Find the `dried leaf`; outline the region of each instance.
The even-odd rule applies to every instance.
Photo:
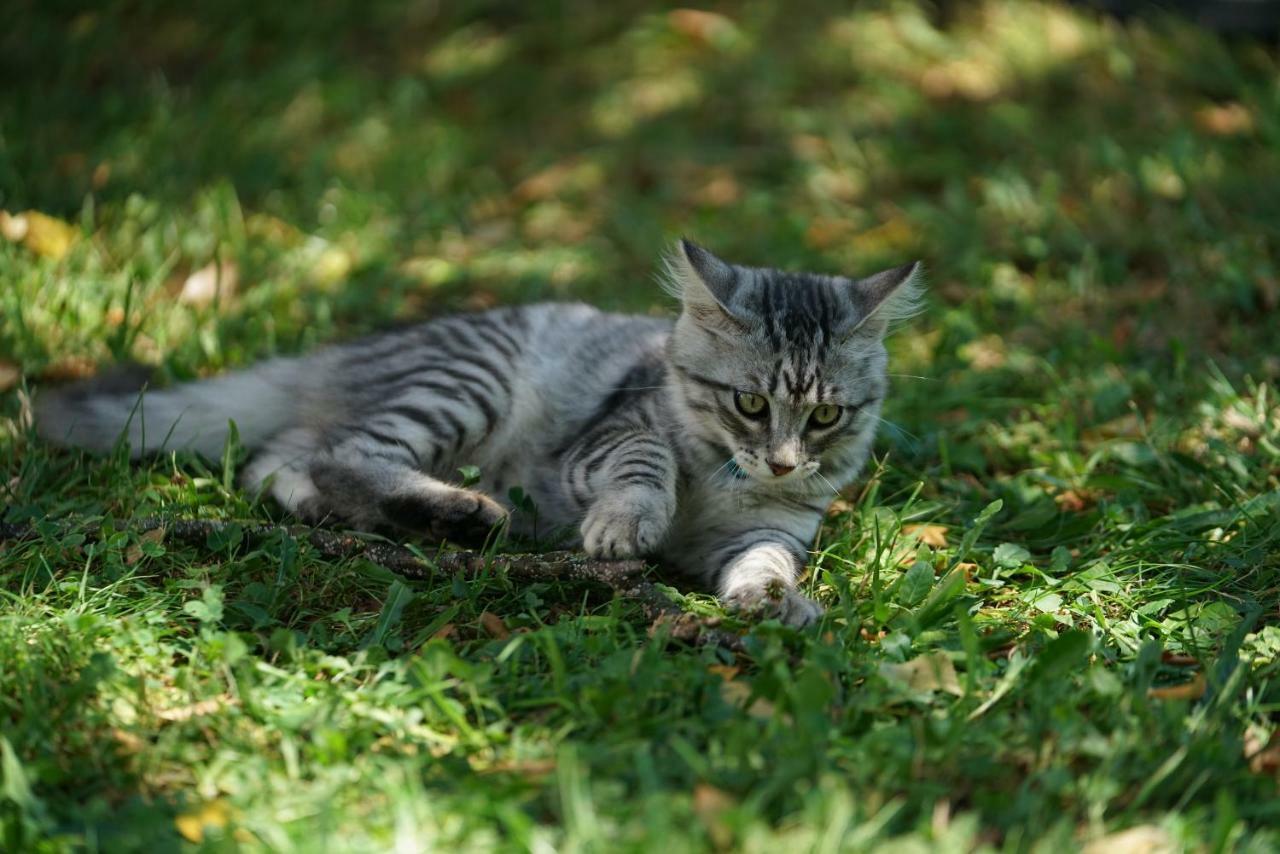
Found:
[[[928,524],[911,524],[903,526],[903,532],[909,536],[913,535],[923,544],[936,548],[946,548],[948,527],[944,525]]]
[[[1198,699],[1204,695],[1206,688],[1206,682],[1203,674],[1198,674],[1190,681],[1179,685],[1151,688],[1148,692],[1148,697],[1152,699],[1169,700]]]
[[[479,617],[479,622],[487,634],[496,639],[501,640],[505,640],[509,638],[511,633],[502,618],[492,613],[485,611]]]
[[[1142,825],[1097,838],[1083,847],[1082,854],[1163,854],[1177,850],[1174,841],[1166,831],[1154,825]]]
[[[474,769],[481,774],[495,774],[502,773],[518,775],[527,778],[540,778],[555,772],[557,768],[556,760],[550,758],[518,760],[507,759],[481,767],[475,766],[475,760],[471,760]]]
[[[740,667],[729,665],[709,665],[707,668],[708,672],[718,675],[726,682],[731,681],[737,676],[740,671]]]
[[[446,639],[452,636],[456,633],[456,626],[452,623],[446,623],[430,636],[433,639]]]
[[[916,246],[918,239],[915,229],[905,217],[895,215],[879,225],[853,236],[850,240],[851,249],[855,255],[868,255],[876,253],[894,254],[908,251]]]
[[[670,11],[667,16],[673,30],[693,40],[717,47],[729,46],[739,37],[739,31],[733,21],[723,15],[701,10],[683,8]]]
[[[1004,366],[1007,361],[1007,351],[1003,340],[998,334],[991,334],[968,342],[958,348],[958,354],[977,371],[981,372],[997,369]]]
[[[157,528],[143,533],[138,537],[138,541],[130,545],[126,552],[124,560],[125,564],[131,566],[137,563],[144,554],[143,547],[145,543],[162,543],[165,536],[164,528]]]
[[[695,814],[712,837],[718,850],[728,848],[732,838],[732,831],[722,820],[721,816],[735,805],[733,799],[720,789],[705,783],[699,783],[693,788],[693,807]]]
[[[184,282],[178,300],[185,304],[202,307],[212,304],[216,300],[225,305],[235,294],[238,286],[238,266],[232,262],[211,262],[188,276]]]
[[[1124,438],[1141,438],[1146,431],[1144,422],[1134,413],[1130,413],[1123,416],[1087,429],[1083,431],[1082,437],[1087,444],[1092,444],[1111,439]]]
[[[1054,502],[1063,512],[1076,513],[1082,512],[1092,505],[1092,497],[1078,490],[1068,489],[1054,496]]]
[[[0,234],[12,242],[20,242],[24,240],[27,234],[29,225],[27,218],[21,214],[11,214],[6,211],[0,211]]]
[[[750,716],[761,719],[769,719],[773,717],[776,710],[774,705],[766,699],[758,697],[751,701],[752,687],[745,681],[724,681],[720,686],[722,698],[729,704],[746,711]]]
[[[805,235],[805,241],[810,247],[821,250],[829,248],[849,239],[854,229],[852,222],[846,219],[827,217],[815,217],[808,225]]]
[[[959,696],[963,695],[954,666],[946,653],[940,651],[922,655],[901,664],[888,662],[882,663],[879,669],[881,676],[917,692],[944,692]]]
[[[854,505],[843,498],[836,498],[829,506],[827,512],[827,516],[834,516],[853,511]]]
[[[330,246],[319,253],[309,271],[312,279],[317,285],[326,288],[331,287],[345,280],[354,265],[354,258],[345,249],[335,246]]]
[[[738,202],[742,194],[741,188],[735,176],[726,168],[713,168],[709,173],[705,181],[694,193],[693,197],[696,202],[711,207],[724,207]]]
[[[189,841],[197,844],[203,842],[205,829],[211,827],[220,829],[226,826],[231,818],[231,809],[222,799],[203,803],[194,809],[175,817],[175,826],[180,834]]]
[[[1236,101],[1225,104],[1206,106],[1196,111],[1195,120],[1198,127],[1204,132],[1219,136],[1232,136],[1250,133],[1254,128],[1254,117],[1248,108]]]
[[[36,211],[27,211],[22,215],[26,222],[24,245],[31,251],[38,255],[58,260],[65,256],[79,235],[79,231],[73,226],[61,220]]]
[[[122,728],[116,727],[111,730],[112,737],[123,752],[131,754],[141,753],[146,748],[146,742],[138,736]]]
[[[89,378],[97,374],[97,368],[94,362],[82,356],[68,356],[60,359],[47,367],[41,374],[41,379],[50,382],[64,382]]]
[[[171,709],[164,709],[156,712],[156,716],[162,720],[169,722],[183,722],[195,717],[211,714],[222,710],[227,704],[223,698],[210,698],[182,707]]]
[[[6,361],[0,361],[0,392],[4,392],[14,387],[17,383],[21,375],[21,371],[18,366],[14,363]]]
[[[1251,727],[1246,731],[1243,747],[1243,752],[1248,762],[1251,771],[1256,774],[1275,774],[1280,772],[1280,733],[1273,733],[1264,744],[1265,733],[1255,727]]]

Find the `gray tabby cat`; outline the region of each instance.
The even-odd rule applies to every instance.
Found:
[[[518,485],[535,501],[536,513],[515,512],[509,523],[524,534],[569,530],[589,554],[605,558],[652,556],[699,579],[732,607],[767,611],[796,626],[817,620],[822,608],[794,589],[833,491],[853,481],[868,457],[887,385],[884,334],[889,323],[915,310],[920,266],[914,263],[858,280],[732,265],[685,240],[668,257],[669,285],[684,307],[677,321],[605,313],[581,304],[543,304],[448,317],[334,347],[303,358],[279,358],[243,372],[139,395],[86,390],[46,393],[37,408],[38,432],[51,441],[105,451],[124,432],[135,455],[180,447],[213,457],[221,451],[232,419],[253,456],[243,475],[246,487],[266,490],[287,509],[310,521],[336,520],[361,529],[391,528],[436,537],[475,540],[509,519],[504,497]],[[449,483],[466,463],[483,472],[474,489]]]

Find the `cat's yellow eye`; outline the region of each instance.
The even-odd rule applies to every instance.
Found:
[[[736,391],[734,395],[735,405],[742,414],[751,418],[762,418],[767,414],[768,402],[763,396],[752,393]]]
[[[823,404],[816,407],[812,412],[810,418],[810,422],[813,427],[822,428],[831,426],[839,420],[842,410],[840,406],[829,404]]]

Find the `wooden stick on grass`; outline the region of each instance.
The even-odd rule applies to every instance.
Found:
[[[493,570],[518,580],[538,582],[567,581],[590,583],[607,587],[619,596],[636,602],[651,624],[651,631],[666,625],[672,638],[688,643],[718,646],[737,651],[742,647],[741,637],[717,628],[718,620],[686,613],[667,598],[655,584],[645,578],[646,564],[641,560],[599,560],[575,551],[554,551],[539,553],[485,553],[468,550],[439,550],[426,558],[413,550],[375,537],[299,525],[289,526],[215,520],[142,518],[130,521],[125,527],[136,534],[163,529],[167,538],[202,548],[210,535],[238,524],[246,541],[259,542],[280,533],[308,542],[320,555],[335,559],[362,558],[411,580],[428,580],[440,574],[476,575]],[[35,525],[0,523],[0,542],[30,540],[39,536]],[[99,530],[98,523],[77,524],[72,520],[59,521],[59,528],[93,534]]]

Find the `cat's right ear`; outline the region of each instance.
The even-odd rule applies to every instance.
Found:
[[[681,239],[666,258],[667,284],[668,290],[681,300],[685,313],[702,326],[713,330],[740,331],[748,328],[736,303],[743,277],[736,268],[690,240]]]

